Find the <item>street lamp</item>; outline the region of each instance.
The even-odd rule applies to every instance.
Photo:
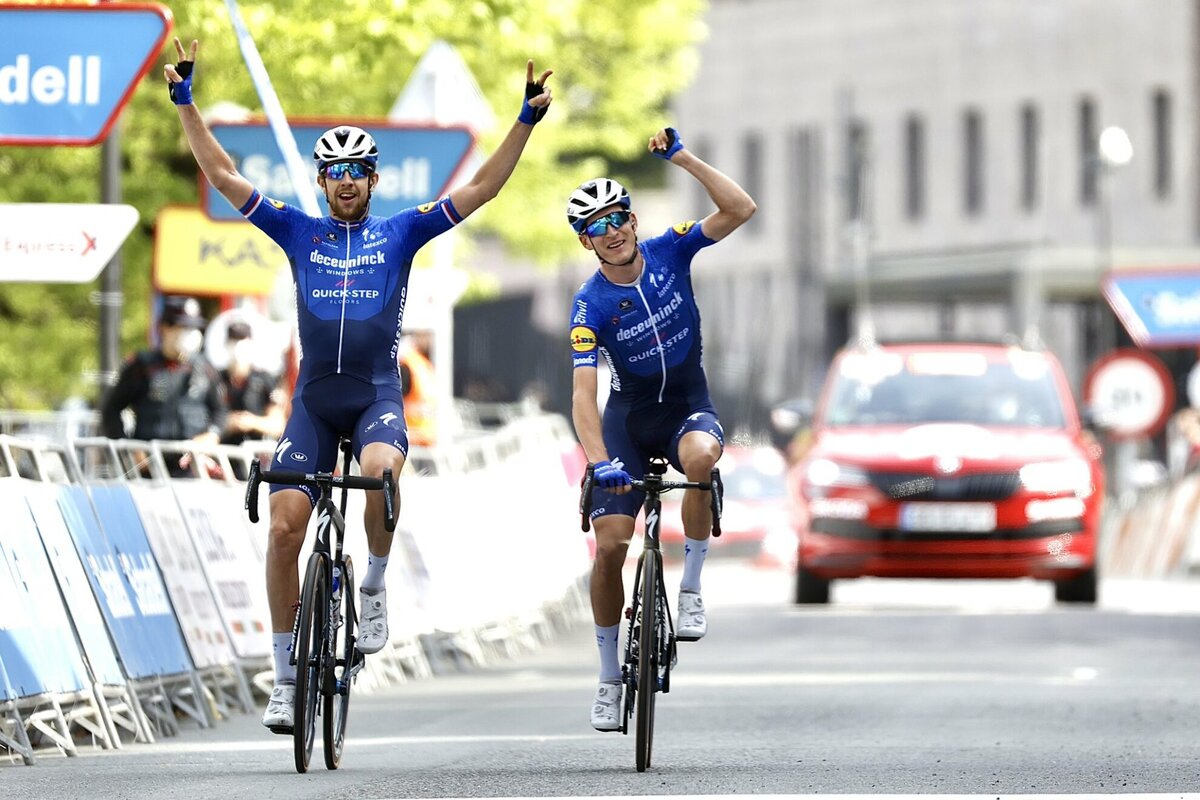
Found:
[[[1114,172],[1130,163],[1134,154],[1132,143],[1127,133],[1123,128],[1114,125],[1104,128],[1098,139],[1096,153],[1093,157],[1093,167],[1097,172],[1099,199],[1098,208],[1096,257],[1098,268],[1098,284],[1103,281],[1104,275],[1113,268],[1113,223],[1112,194],[1109,177]],[[1098,290],[1099,309],[1102,319],[1097,350],[1099,355],[1116,345],[1115,319],[1109,321],[1104,308],[1104,303]]]

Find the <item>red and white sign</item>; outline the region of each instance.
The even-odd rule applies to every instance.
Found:
[[[46,282],[85,283],[93,280],[112,258],[137,223],[139,216],[134,206],[118,204],[69,204],[32,203],[28,204],[0,204],[0,282]]]
[[[1147,352],[1132,348],[1126,348],[1111,352],[1094,363],[1085,379],[1083,390],[1084,403],[1093,411],[1097,425],[1116,438],[1136,438],[1156,435],[1163,427],[1174,408],[1175,392],[1171,375],[1161,361]]]

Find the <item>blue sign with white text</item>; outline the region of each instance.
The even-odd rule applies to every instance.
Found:
[[[347,120],[331,120],[326,122],[290,124],[299,149],[309,165],[309,178],[316,183],[316,167],[311,158],[314,144],[322,133],[339,124],[353,124],[364,128],[375,138],[379,151],[379,180],[372,193],[370,214],[389,216],[410,207],[438,199],[472,148],[475,139],[469,129],[462,127],[399,127],[388,123]],[[214,123],[209,126],[218,141],[234,160],[240,173],[265,196],[298,206],[284,160],[268,124],[262,122],[248,124]],[[201,177],[204,188],[205,213],[213,220],[242,220],[241,214]],[[327,205],[321,200],[322,210],[327,213]]]
[[[51,145],[89,145],[104,139],[137,83],[155,60],[171,27],[171,12],[153,3],[110,4],[92,7],[0,6],[0,104],[0,144]]]
[[[1140,346],[1166,346],[1200,344],[1200,269],[1188,270],[1181,269],[1172,271],[1111,273],[1105,281],[1104,292],[1106,298],[1132,338]]]

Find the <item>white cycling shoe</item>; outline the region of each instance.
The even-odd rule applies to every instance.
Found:
[[[704,605],[700,594],[694,591],[680,590],[678,601],[678,619],[675,631],[678,641],[696,641],[704,637],[707,631],[707,621]]]
[[[609,732],[619,730],[620,703],[622,692],[620,682],[600,682],[591,706],[590,719],[592,727],[599,731]]]
[[[389,638],[387,621],[386,590],[381,590],[373,594],[369,594],[360,587],[359,594],[359,615],[360,629],[355,647],[360,653],[367,654],[378,653],[387,643]]]
[[[265,711],[262,718],[262,724],[274,733],[291,735],[293,731],[294,719],[295,684],[275,684],[273,688]]]

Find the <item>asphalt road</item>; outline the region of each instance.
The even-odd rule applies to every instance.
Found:
[[[176,738],[108,753],[84,746],[76,759],[41,751],[36,766],[0,765],[0,798],[255,798],[381,798],[856,793],[916,794],[1169,793],[1200,792],[1200,587],[1190,584],[1104,583],[1099,608],[1055,608],[1048,587],[1028,582],[863,582],[836,585],[831,608],[799,610],[787,603],[788,576],[741,565],[713,564],[704,577],[711,633],[702,643],[682,644],[671,692],[659,698],[653,767],[644,774],[635,773],[633,736],[591,732],[586,717],[596,675],[591,625],[585,625],[534,653],[480,672],[446,675],[355,699],[343,769],[328,773],[318,755],[309,775],[294,774],[289,740],[266,733],[253,715],[240,715],[206,732],[187,725]]]

